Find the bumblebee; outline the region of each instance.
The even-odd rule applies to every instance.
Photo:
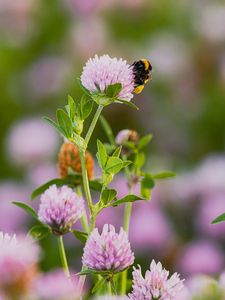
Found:
[[[135,86],[134,93],[138,94],[141,93],[144,88],[144,85],[148,82],[152,80],[152,74],[151,76],[152,66],[149,61],[145,59],[140,59],[142,60],[136,61],[130,66],[133,68],[134,80]]]

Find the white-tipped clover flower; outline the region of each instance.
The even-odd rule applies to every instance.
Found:
[[[24,290],[28,287],[29,284],[32,279],[36,265],[39,259],[39,247],[34,241],[29,238],[22,237],[18,237],[15,235],[10,235],[0,232],[0,291],[6,288],[11,289],[11,293],[15,286]],[[29,276],[29,280],[23,280],[26,278],[28,279]]]
[[[42,194],[41,198],[41,202],[38,213],[39,220],[43,223],[49,225],[54,233],[60,235],[68,232],[71,228],[84,213],[84,200],[80,197],[70,188],[66,186],[62,186],[61,188],[57,188],[56,185],[52,185]]]
[[[126,61],[122,59],[112,58],[108,55],[104,55],[100,56],[95,55],[94,58],[90,58],[87,62],[83,69],[81,77],[81,82],[84,87],[92,93],[96,93],[100,92],[104,94],[108,86],[113,84],[120,83],[122,88],[117,97],[119,99],[129,101],[133,98],[133,92],[135,87],[133,69]],[[100,91],[97,91],[99,87]]]
[[[100,235],[97,228],[94,229],[86,243],[84,249],[84,253],[82,259],[83,265],[91,269],[102,271],[109,271],[113,273],[116,273],[124,270],[134,263],[134,255],[131,249],[126,232],[121,228],[119,233],[116,233],[113,225],[104,224],[102,232]]]
[[[169,278],[169,271],[165,270],[160,262],[156,264],[157,263],[153,260],[150,265],[150,269],[145,273],[145,277],[142,276],[140,265],[138,269],[134,268],[133,275],[133,289],[131,294],[129,294],[129,298],[133,300],[144,300],[142,299],[151,300],[171,300],[175,299],[178,294],[183,287],[183,280],[181,280],[179,274],[175,273]]]

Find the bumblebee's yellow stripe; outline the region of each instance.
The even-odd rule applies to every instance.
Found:
[[[145,59],[141,59],[141,60],[144,64],[146,72],[148,70],[149,70],[150,65],[149,61]]]

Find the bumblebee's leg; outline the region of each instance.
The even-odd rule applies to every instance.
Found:
[[[134,89],[134,93],[138,94],[141,93],[144,88],[144,85],[140,85],[138,86]]]

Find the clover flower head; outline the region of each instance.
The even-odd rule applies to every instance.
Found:
[[[128,142],[130,141],[136,143],[138,140],[138,133],[136,131],[128,129],[126,129],[119,131],[119,132],[116,137],[116,143],[119,145],[123,145]]]
[[[0,279],[1,277],[0,284],[0,288],[4,289],[5,286],[13,288],[12,287],[19,284],[24,285],[23,278],[26,278],[28,272],[31,276],[31,271],[37,263],[39,258],[39,249],[37,245],[30,238],[26,238],[18,237],[15,235],[10,235],[0,232]],[[25,283],[27,286],[28,282]]]
[[[101,93],[104,93],[109,85],[112,85],[117,83],[121,84],[122,88],[117,97],[118,99],[130,101],[133,97],[133,92],[135,87],[134,84],[134,78],[133,69],[126,61],[122,59],[112,58],[108,55],[104,55],[100,56],[95,55],[94,58],[90,58],[87,62],[83,69],[81,77],[81,82],[84,87],[92,93],[98,92],[98,87]]]
[[[129,294],[129,298],[133,300],[144,300],[142,299],[151,300],[173,300],[177,295],[183,287],[183,279],[182,281],[177,273],[175,273],[168,279],[169,272],[163,268],[160,262],[156,264],[157,263],[153,260],[150,265],[150,270],[147,271],[144,278],[142,275],[140,265],[138,269],[134,268],[133,275],[133,289],[131,294]]]
[[[126,232],[121,228],[119,233],[116,233],[113,225],[104,224],[102,233],[100,235],[97,228],[95,228],[88,239],[84,248],[84,253],[82,259],[83,265],[91,269],[102,271],[111,271],[112,273],[116,273],[122,271],[132,265],[134,260],[134,255],[131,249]]]
[[[62,186],[61,188],[57,188],[56,185],[52,185],[42,194],[41,198],[41,202],[38,213],[39,220],[43,223],[49,225],[54,233],[59,235],[68,232],[71,228],[77,221],[82,215],[84,211],[84,200],[80,197],[70,188],[66,186]]]

